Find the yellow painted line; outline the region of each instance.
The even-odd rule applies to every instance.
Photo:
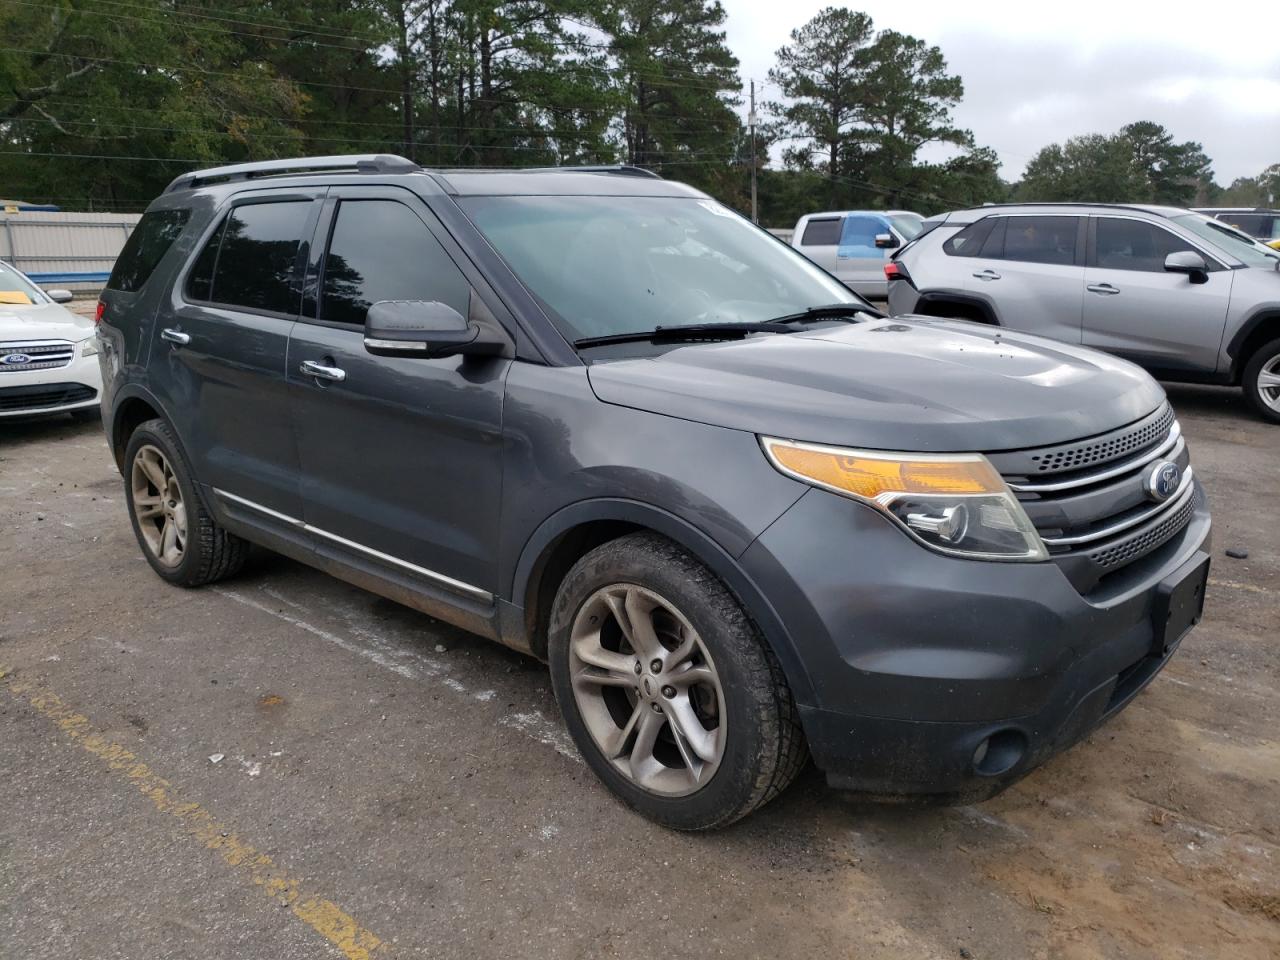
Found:
[[[348,960],[367,960],[383,953],[384,942],[334,903],[307,890],[265,854],[258,852],[198,803],[184,800],[169,781],[157,774],[133,752],[97,732],[87,717],[78,713],[40,683],[17,678],[9,671],[0,667],[0,681],[9,694],[55,724],[73,742],[100,761],[119,778],[137,789],[158,811],[177,820],[186,832],[274,901],[288,906],[293,914],[339,949]]]
[[[1210,586],[1224,587],[1262,594],[1269,594],[1275,592],[1267,588],[1231,580],[1223,580],[1214,578],[1210,578],[1208,582]]]

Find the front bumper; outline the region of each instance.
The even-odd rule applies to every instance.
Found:
[[[0,371],[0,419],[67,412],[95,407],[99,404],[102,386],[101,372],[97,355],[84,356],[79,345],[70,363],[63,367],[26,371]]]
[[[994,794],[1122,709],[1165,665],[1173,651],[1155,651],[1153,617],[1160,586],[1207,554],[1211,521],[1200,489],[1194,516],[1184,529],[1161,548],[1106,579],[1086,597],[1077,592],[1054,563],[993,563],[944,557],[919,546],[874,510],[821,490],[812,490],[767,530],[740,558],[753,582],[771,584],[769,596],[807,672],[812,697],[799,708],[814,759],[834,786],[876,794],[931,795],[966,801]]]

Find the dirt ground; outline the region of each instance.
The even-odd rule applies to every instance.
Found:
[[[561,728],[543,667],[284,559],[263,554],[234,582],[191,593],[164,585],[140,559],[101,429],[58,419],[0,426],[0,771],[0,954],[17,958],[156,958],[266,960],[338,957],[803,957],[911,960],[952,957],[1089,959],[1280,958],[1280,429],[1258,422],[1232,390],[1170,387],[1215,515],[1214,564],[1206,616],[1166,671],[1117,719],[998,798],[970,807],[918,809],[851,802],[810,772],[779,801],[732,829],[706,837],[671,834],[628,813],[585,770]],[[1224,557],[1227,546],[1249,550],[1247,561]]]

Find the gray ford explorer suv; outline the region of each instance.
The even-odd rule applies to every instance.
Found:
[[[1239,385],[1256,411],[1267,421],[1280,424],[1280,254],[1226,224],[1192,211],[1170,207],[1091,204],[1019,204],[958,211],[927,221],[924,233],[896,252],[886,269],[890,312],[956,317],[1003,326],[1107,351],[1137,363],[1164,380]]]
[[[778,795],[811,757],[835,786],[875,793],[973,799],[995,793],[1123,708],[1163,666],[1200,614],[1208,570],[1209,513],[1177,422],[1159,386],[1138,367],[1098,352],[958,321],[886,319],[803,256],[697,190],[630,168],[524,171],[428,171],[394,156],[275,161],[183,174],[153,203],[122,254],[99,311],[105,422],[140,548],[159,577],[190,588],[234,575],[254,542],[546,661],[565,722],[589,766],[625,802],[662,824],[689,830],[724,826]]]

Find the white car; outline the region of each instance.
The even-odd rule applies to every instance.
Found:
[[[73,298],[68,290],[44,292],[16,268],[0,261],[0,419],[38,414],[70,413],[78,419],[89,420],[97,416],[101,383],[94,321],[76,314],[61,305]]]

